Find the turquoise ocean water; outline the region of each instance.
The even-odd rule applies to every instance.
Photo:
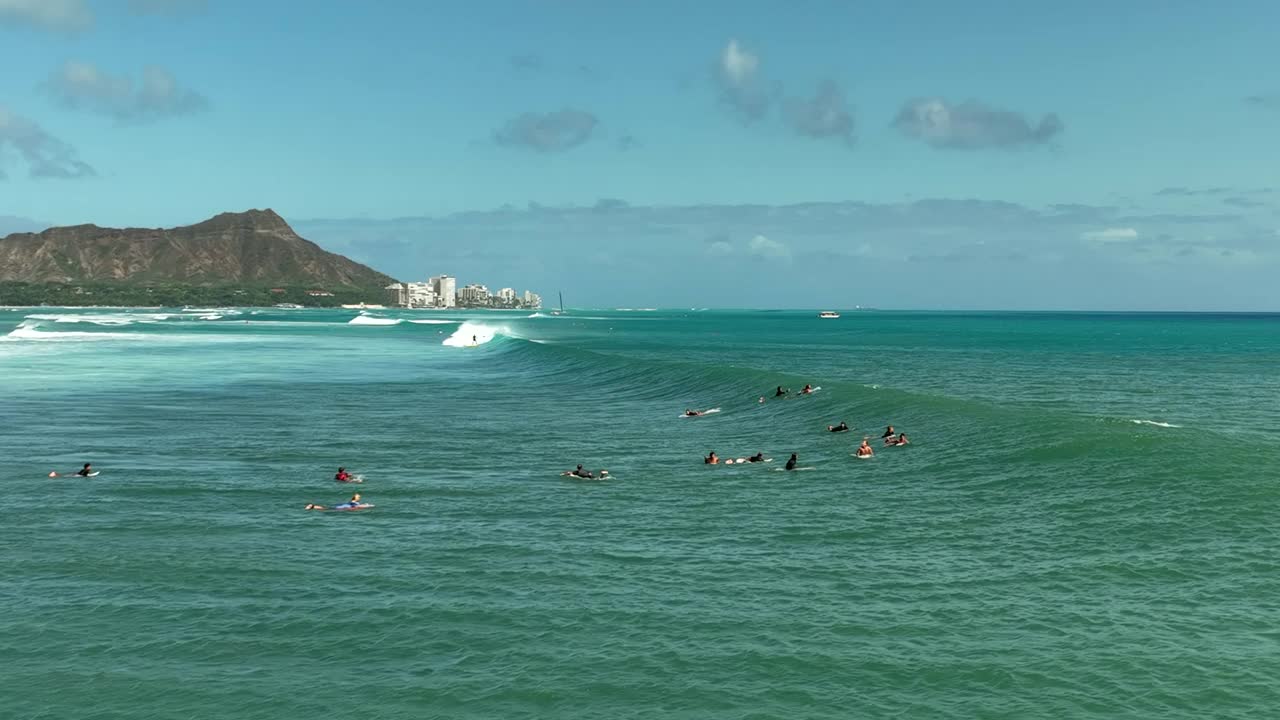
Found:
[[[7,509],[0,531],[0,655],[5,667],[5,718],[1265,718],[1280,710],[1280,315],[852,313],[820,321],[815,312],[573,311],[567,316],[380,311],[0,309],[0,443]],[[913,441],[856,461],[853,445],[892,423]],[[377,508],[363,513],[305,513],[305,502],[340,503],[356,488]],[[762,451],[774,464],[707,467],[700,460],[710,450],[731,458]],[[567,481],[557,473],[578,463],[612,471],[609,482]],[[812,396],[758,403],[776,385],[822,387]],[[102,472],[94,479],[48,479],[86,461]],[[364,475],[361,487],[332,482],[338,464]],[[686,407],[722,409],[704,418],[678,418]],[[823,431],[843,419],[857,429],[844,436]],[[805,472],[778,469],[792,451]],[[446,345],[477,336],[478,348]]]

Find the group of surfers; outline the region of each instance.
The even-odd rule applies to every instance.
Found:
[[[910,442],[905,433],[897,432],[892,425],[888,425],[881,437],[884,447],[905,446]],[[874,451],[869,442],[869,438],[864,437],[854,454],[860,458],[868,458],[874,456]],[[838,425],[827,425],[827,431],[833,433],[849,432],[853,428],[842,420]],[[704,464],[714,465],[722,463],[716,452],[712,451],[704,459]],[[737,463],[747,462],[753,463],[766,461],[759,451],[756,455],[737,461]],[[797,455],[793,453],[785,466],[785,470],[795,470],[797,463]],[[708,411],[687,409],[684,414],[689,417],[696,417],[704,414]],[[774,397],[783,397],[789,394],[790,390],[778,385]],[[799,394],[804,395],[810,394],[814,391],[812,385],[806,384]],[[734,460],[728,459],[724,464],[735,464]],[[762,396],[758,401],[763,404],[766,399]]]
[[[304,506],[304,510],[357,510],[373,506],[362,501],[361,493],[356,493],[346,502],[329,507],[314,503],[309,503]],[[333,479],[340,483],[363,483],[363,478],[357,475],[353,475],[340,465]]]

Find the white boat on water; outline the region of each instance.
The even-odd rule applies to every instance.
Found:
[[[841,317],[837,312],[833,311],[821,311],[818,316],[819,318],[828,319],[837,319]]]

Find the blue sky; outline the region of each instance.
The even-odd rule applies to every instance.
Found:
[[[55,224],[162,226],[191,223],[225,210],[271,207],[320,244],[406,278],[451,271],[463,280],[569,290],[583,304],[805,306],[1280,309],[1280,117],[1280,4],[1242,0],[1215,9],[1206,3],[784,2],[291,2],[220,0],[0,0],[0,233]]]

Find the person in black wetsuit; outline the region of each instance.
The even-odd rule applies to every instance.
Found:
[[[765,458],[764,457],[762,452],[758,452],[757,454],[748,458],[748,462],[752,463],[763,462]]]
[[[881,439],[885,439],[893,437],[895,435],[895,431],[893,425],[888,425]]]
[[[93,472],[92,468],[90,463],[85,463],[81,469],[76,473],[77,476],[86,477],[90,476]]]
[[[581,464],[578,464],[574,470],[561,473],[562,476],[569,476],[587,479],[595,479],[595,475],[589,471],[585,470]]]
[[[786,395],[790,390],[785,390],[782,386],[778,386],[775,393],[775,397],[782,397]]]
[[[828,425],[828,432],[844,432],[849,430],[850,428],[844,420],[839,425],[833,426]]]
[[[792,453],[785,466],[785,470],[791,471],[796,469],[798,462],[797,454]]]

